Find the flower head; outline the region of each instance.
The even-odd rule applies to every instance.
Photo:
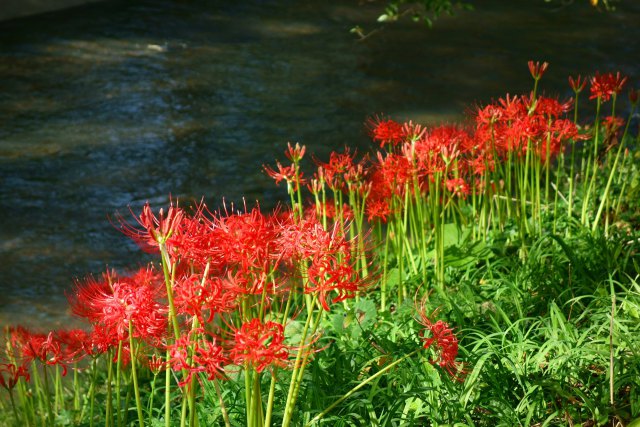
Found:
[[[290,349],[284,342],[284,325],[270,321],[263,322],[256,318],[253,319],[244,323],[240,328],[235,330],[233,347],[230,352],[230,356],[234,364],[239,365],[247,365],[253,367],[257,372],[261,372],[269,367],[287,367]]]
[[[532,76],[536,81],[540,79],[543,75],[547,69],[549,65],[546,61],[541,64],[537,60],[534,64],[534,61],[528,61],[528,67],[530,72]]]
[[[619,71],[614,75],[613,73],[601,74],[596,72],[595,76],[591,78],[590,96],[589,99],[600,99],[605,102],[609,100],[611,97],[620,93],[628,77],[621,76]]]
[[[571,76],[568,77],[568,80],[571,87],[574,92],[574,93],[578,94],[583,91],[587,83],[587,79],[582,79],[582,75],[578,75],[575,79]]]
[[[418,311],[419,317],[418,322],[426,328],[420,333],[423,340],[423,347],[426,349],[432,349],[435,354],[435,359],[431,361],[444,369],[456,380],[461,380],[460,375],[463,371],[461,369],[461,364],[455,360],[458,353],[458,340],[449,324],[441,320],[434,323],[431,320],[426,314],[423,309]]]
[[[84,283],[78,283],[75,292],[68,297],[73,313],[85,318],[95,325],[99,325],[104,328],[107,334],[116,336],[118,340],[125,340],[128,336],[129,324],[132,324],[135,337],[147,340],[157,340],[161,338],[166,330],[166,309],[156,300],[163,288],[158,274],[151,269],[143,268],[132,276],[120,277],[111,272],[103,281],[97,281],[91,278]]]
[[[0,386],[4,388],[9,391],[13,389],[17,383],[20,377],[24,377],[27,382],[30,378],[29,373],[26,367],[22,365],[18,366],[12,363],[8,364],[0,364]]]
[[[121,217],[119,219],[121,231],[139,245],[144,251],[152,253],[158,251],[159,245],[164,244],[176,233],[179,232],[179,228],[184,217],[184,213],[182,209],[177,206],[170,205],[165,215],[163,208],[159,210],[158,215],[155,215],[151,209],[150,204],[147,202],[143,207],[141,214],[135,219],[141,228],[135,226],[128,223]]]
[[[399,144],[405,140],[406,136],[403,126],[399,123],[390,119],[384,119],[379,117],[375,117],[368,120],[368,125],[372,139],[376,142],[380,143],[381,148],[388,144],[395,146]]]

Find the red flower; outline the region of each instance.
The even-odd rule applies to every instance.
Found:
[[[9,391],[13,389],[17,383],[20,377],[25,378],[26,382],[30,380],[29,372],[25,366],[17,366],[14,364],[0,364],[0,386],[4,388]]]
[[[274,241],[280,229],[277,218],[263,215],[257,207],[247,213],[242,213],[216,218],[213,223],[214,229],[210,237],[214,241],[210,253],[213,258],[223,260],[228,267],[236,267],[245,272],[256,269],[263,269],[273,260],[278,258],[278,249]]]
[[[605,130],[605,139],[609,140],[615,136],[617,137],[620,129],[625,125],[625,120],[620,117],[608,116],[603,119],[602,124]]]
[[[202,277],[202,274],[192,274],[183,277],[177,280],[174,287],[174,303],[178,313],[185,314],[198,318],[203,325],[205,319],[204,312],[208,311],[207,321],[210,321],[216,313],[228,312],[234,308],[236,299],[238,293],[225,284],[221,278],[217,277]]]
[[[532,76],[536,81],[540,79],[543,75],[547,69],[549,64],[547,62],[543,62],[541,65],[539,62],[528,61],[528,67],[530,72]]]
[[[387,144],[398,145],[407,138],[402,125],[390,119],[386,120],[379,117],[375,117],[368,120],[368,126],[370,129],[370,135],[374,141],[380,143],[381,148]]]
[[[119,217],[120,227],[121,231],[137,243],[144,251],[152,253],[157,252],[160,244],[165,244],[175,233],[179,232],[179,228],[184,216],[184,211],[176,206],[171,205],[165,215],[162,208],[156,216],[152,211],[148,202],[144,206],[140,215],[135,219],[142,229],[128,223],[121,217]]]
[[[158,375],[161,371],[165,371],[167,368],[167,364],[164,359],[160,356],[154,354],[147,360],[147,365],[149,369],[154,375]]]
[[[57,365],[63,367],[63,376],[66,375],[67,369],[62,346],[60,341],[55,337],[53,332],[49,332],[48,334],[32,333],[23,328],[14,338],[20,354],[25,364],[37,360],[47,365]]]
[[[461,380],[460,374],[464,373],[461,369],[461,364],[455,360],[458,353],[458,340],[450,326],[442,320],[432,323],[428,316],[423,311],[419,309],[418,313],[420,318],[418,322],[426,328],[421,332],[421,336],[424,341],[423,347],[427,349],[431,348],[435,352],[436,358],[432,363],[437,363],[440,367],[444,369],[456,380]]]
[[[216,340],[211,341],[202,339],[195,343],[193,358],[193,365],[192,372],[202,372],[206,374],[208,380],[212,380],[216,378],[220,378],[224,376],[224,366],[228,364],[229,360],[223,352],[223,348],[217,344]]]
[[[295,163],[298,163],[303,157],[307,148],[304,145],[302,146],[298,143],[295,144],[295,147],[292,147],[291,143],[288,143],[288,147],[286,152],[285,153],[286,157],[291,161]]]
[[[63,357],[66,362],[71,363],[77,362],[87,355],[87,350],[89,342],[89,336],[86,331],[79,329],[74,329],[72,330],[62,330],[56,331],[57,338],[63,345]]]
[[[287,182],[288,186],[292,188],[294,192],[297,191],[300,184],[304,184],[306,181],[302,177],[303,173],[299,172],[298,168],[294,163],[289,166],[283,166],[278,162],[276,162],[277,166],[277,171],[268,166],[264,166],[264,169],[267,174],[276,181],[276,184],[278,184],[283,180]]]
[[[286,367],[288,362],[290,347],[284,344],[284,326],[278,323],[267,321],[263,323],[259,319],[255,318],[245,323],[240,328],[235,330],[234,341],[233,346],[230,352],[230,356],[234,364],[239,365],[245,365],[253,367],[257,372],[261,372],[267,368],[275,366],[280,367]]]
[[[318,170],[316,177],[328,185],[328,187],[335,191],[344,189],[345,183],[352,185],[361,182],[365,173],[364,165],[355,163],[356,153],[350,153],[349,149],[345,147],[345,153],[340,153],[333,151],[330,155],[329,162],[327,163],[316,161],[318,165]]]
[[[167,319],[165,315],[167,309],[155,301],[161,294],[163,287],[158,275],[152,270],[143,268],[131,277],[118,277],[113,274],[106,275],[107,279],[101,282],[90,279],[84,284],[78,284],[75,293],[69,297],[72,312],[86,318],[95,325],[100,325],[106,329],[105,333],[115,335],[120,340],[126,340],[128,336],[129,322],[133,324],[134,336],[146,340],[157,340],[162,338],[166,330]]]
[[[595,76],[591,78],[590,99],[600,99],[605,102],[609,100],[612,96],[620,93],[628,77],[622,77],[618,71],[615,76],[611,73],[603,74],[601,75],[596,72]]]
[[[169,346],[170,356],[170,362],[174,370],[182,370],[187,371],[187,375],[178,385],[183,386],[189,383],[193,374],[205,373],[208,379],[221,378],[224,374],[224,366],[230,362],[223,349],[217,342],[216,338],[212,336],[212,341],[205,338],[207,334],[206,334],[202,328],[190,331],[189,334],[178,339],[174,344]],[[195,341],[192,337],[200,335]]]
[[[446,184],[447,190],[453,194],[454,196],[463,197],[467,196],[470,192],[469,186],[464,179],[460,178],[447,179]]]
[[[388,217],[393,213],[389,205],[388,200],[384,199],[373,199],[367,201],[366,208],[367,218],[369,222],[379,219],[386,224]]]
[[[574,93],[579,94],[585,87],[587,83],[587,79],[586,78],[582,80],[582,79],[581,75],[578,75],[575,79],[571,76],[568,77],[568,80],[571,87],[574,92]]]

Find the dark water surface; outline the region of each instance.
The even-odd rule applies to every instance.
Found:
[[[438,21],[431,31],[409,23],[393,26],[360,44],[348,30],[358,23],[373,28],[376,10],[358,6],[358,1],[188,1],[144,0],[106,3],[0,23],[0,324],[17,323],[55,327],[69,323],[64,294],[76,278],[103,272],[106,265],[119,269],[136,266],[144,260],[137,248],[114,228],[107,217],[136,210],[147,200],[157,207],[165,205],[170,194],[185,201],[205,197],[210,206],[217,207],[222,200],[257,200],[268,209],[285,196],[283,187],[277,187],[263,174],[261,166],[280,158],[287,141],[302,142],[321,159],[347,144],[362,148],[368,146],[362,123],[373,113],[385,113],[396,118],[430,123],[459,120],[468,106],[506,94],[530,91],[531,82],[525,62],[530,59],[550,61],[551,65],[541,84],[546,91],[568,97],[567,74],[619,71],[631,76],[631,84],[637,87],[640,74],[640,1],[625,0],[614,15],[598,13],[584,1],[565,9],[536,0],[477,2],[477,11]]]

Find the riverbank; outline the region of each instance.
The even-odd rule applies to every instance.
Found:
[[[27,16],[64,9],[105,0],[5,0],[0,10],[0,21],[4,21]]]

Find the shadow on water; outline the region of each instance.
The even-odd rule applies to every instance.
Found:
[[[284,187],[277,187],[262,173],[262,165],[282,158],[286,141],[300,141],[321,159],[347,144],[366,150],[369,146],[362,124],[371,114],[384,113],[398,119],[430,123],[460,120],[468,107],[502,95],[528,91],[531,84],[525,62],[531,58],[552,63],[541,85],[549,92],[569,96],[566,75],[621,70],[637,85],[640,5],[627,0],[616,14],[601,14],[582,4],[560,9],[541,1],[477,1],[477,11],[439,20],[431,32],[407,22],[392,26],[363,43],[356,42],[348,30],[356,24],[374,26],[376,10],[351,1],[117,1],[0,23],[0,322],[59,325],[68,322],[64,293],[77,277],[101,273],[107,265],[119,269],[133,268],[145,260],[137,249],[109,223],[108,216],[135,211],[148,199],[156,207],[166,205],[169,195],[187,201],[205,199],[216,208],[224,197],[229,201],[258,200],[268,210],[285,197]]]

